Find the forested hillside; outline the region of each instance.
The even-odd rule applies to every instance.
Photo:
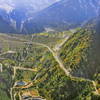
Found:
[[[66,44],[64,44],[63,49],[62,47],[61,53],[60,55],[67,69],[69,66],[71,69],[72,76],[73,75],[81,77],[90,78],[94,79],[93,78],[93,75],[94,77],[95,73],[99,73],[100,70],[99,65],[100,60],[99,58],[100,52],[99,54],[100,46],[99,47],[100,40],[99,27],[100,27],[98,23],[100,22],[99,20],[94,20],[93,23],[89,24],[85,27],[76,33],[68,40]]]

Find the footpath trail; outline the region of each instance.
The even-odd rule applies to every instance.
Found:
[[[0,56],[2,56],[6,54],[15,54],[17,52],[15,51],[8,51],[1,53]]]
[[[14,78],[12,79],[14,79],[16,75],[16,71],[19,70],[28,71],[37,72],[37,69],[27,68],[22,67],[18,67],[14,66],[13,69],[14,69],[14,73],[12,77]]]

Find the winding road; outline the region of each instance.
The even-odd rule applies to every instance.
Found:
[[[58,44],[52,49],[55,51],[59,51],[62,47],[67,41],[69,38],[69,36],[66,36],[64,40],[59,44]]]
[[[65,67],[60,57],[59,56],[58,52],[56,51],[55,51],[48,46],[44,44],[40,43],[32,42],[24,42],[28,44],[33,44],[42,46],[48,49],[52,54],[55,59],[59,65],[60,68],[64,71],[67,76],[70,76],[70,73],[69,72]],[[66,41],[65,40],[65,42],[66,42]],[[63,44],[64,44],[64,43],[63,42]]]

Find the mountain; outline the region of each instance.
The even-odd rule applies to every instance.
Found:
[[[31,0],[30,1],[26,0],[19,0],[21,1],[15,0],[16,1],[10,0],[2,0],[0,3],[0,14],[5,21],[9,22],[9,24],[13,26],[13,27],[16,31],[17,33],[21,33],[23,28],[23,25],[25,21],[31,19],[31,16],[32,18],[35,14],[36,13],[41,10],[58,1],[50,0],[41,0],[37,1],[39,0],[35,1]]]
[[[21,1],[17,0],[1,0],[0,3],[0,7],[1,5],[4,9],[3,5],[7,5],[8,6],[9,5],[15,7],[13,8],[17,7],[15,8],[22,7],[31,7],[37,11],[38,11],[47,7],[51,5],[56,2],[61,1],[59,0],[19,0]]]
[[[29,0],[31,1],[27,0],[19,0],[21,1],[16,0],[12,2],[16,5],[14,6],[19,6],[17,7],[22,6],[26,6],[29,7],[27,6],[34,7],[32,8],[36,10],[34,11],[39,11],[43,9],[48,7],[54,3],[59,1],[61,0]]]
[[[25,25],[24,26],[23,32],[33,33],[37,32],[46,31],[46,29],[60,30],[62,30],[76,27],[83,24],[88,20],[94,18],[96,16],[98,16],[100,7],[100,0],[87,0],[89,1],[85,0],[62,0],[58,2],[45,9],[41,11],[34,17],[33,18],[33,19],[26,21]]]
[[[5,21],[9,22],[9,25],[13,26],[17,33],[25,33],[23,34],[32,33],[36,33],[46,31],[59,31],[66,30],[70,28],[73,28],[79,26],[84,25],[85,22],[93,18],[94,17],[98,16],[100,7],[100,0],[87,0],[89,1],[83,0],[55,0],[57,1],[51,0],[44,0],[39,2],[37,1],[33,1],[33,0],[29,2],[26,0],[25,1],[21,0],[20,2],[15,0],[15,1],[10,0],[8,1],[2,0],[2,2],[0,2],[0,15]]]
[[[0,32],[5,33],[14,33],[15,32],[16,34],[16,30],[11,26],[9,22],[5,21],[0,15]]]

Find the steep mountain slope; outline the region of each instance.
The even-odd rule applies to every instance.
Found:
[[[31,13],[32,15],[34,11],[35,10],[31,7],[26,8],[28,7],[16,7],[16,8],[13,6],[8,5],[5,4],[1,6],[0,4],[0,16],[2,16],[3,20],[6,22],[8,22],[9,26],[13,26],[11,27],[13,28],[17,31],[15,32],[14,33],[18,32],[16,33],[20,33],[22,28],[23,28],[23,24],[25,21],[26,20],[30,17]]]
[[[94,20],[90,25],[90,23],[84,28],[72,36],[69,40],[64,46],[61,51],[61,54],[60,55],[63,61],[65,66],[66,66],[66,68],[70,67],[71,69],[71,74],[75,76],[88,78],[93,79],[93,77],[95,74],[100,72],[100,68],[99,66],[100,60],[99,55],[100,57],[100,44],[99,46],[100,42],[100,28],[99,30],[100,24],[100,20],[98,19],[96,20]]]
[[[0,32],[3,33],[14,33],[15,32],[16,34],[16,30],[8,23],[10,22],[5,21],[0,15]]]
[[[36,18],[34,18],[29,21],[27,21],[23,30],[23,31],[27,30],[26,32],[32,33],[36,32],[45,31],[47,27],[48,28],[55,29],[55,30],[57,29],[59,30],[71,28],[75,27],[79,25],[96,16],[100,13],[98,13],[100,6],[100,0],[87,0],[89,1],[85,0],[61,0],[61,1],[54,4],[38,13],[35,17]]]

